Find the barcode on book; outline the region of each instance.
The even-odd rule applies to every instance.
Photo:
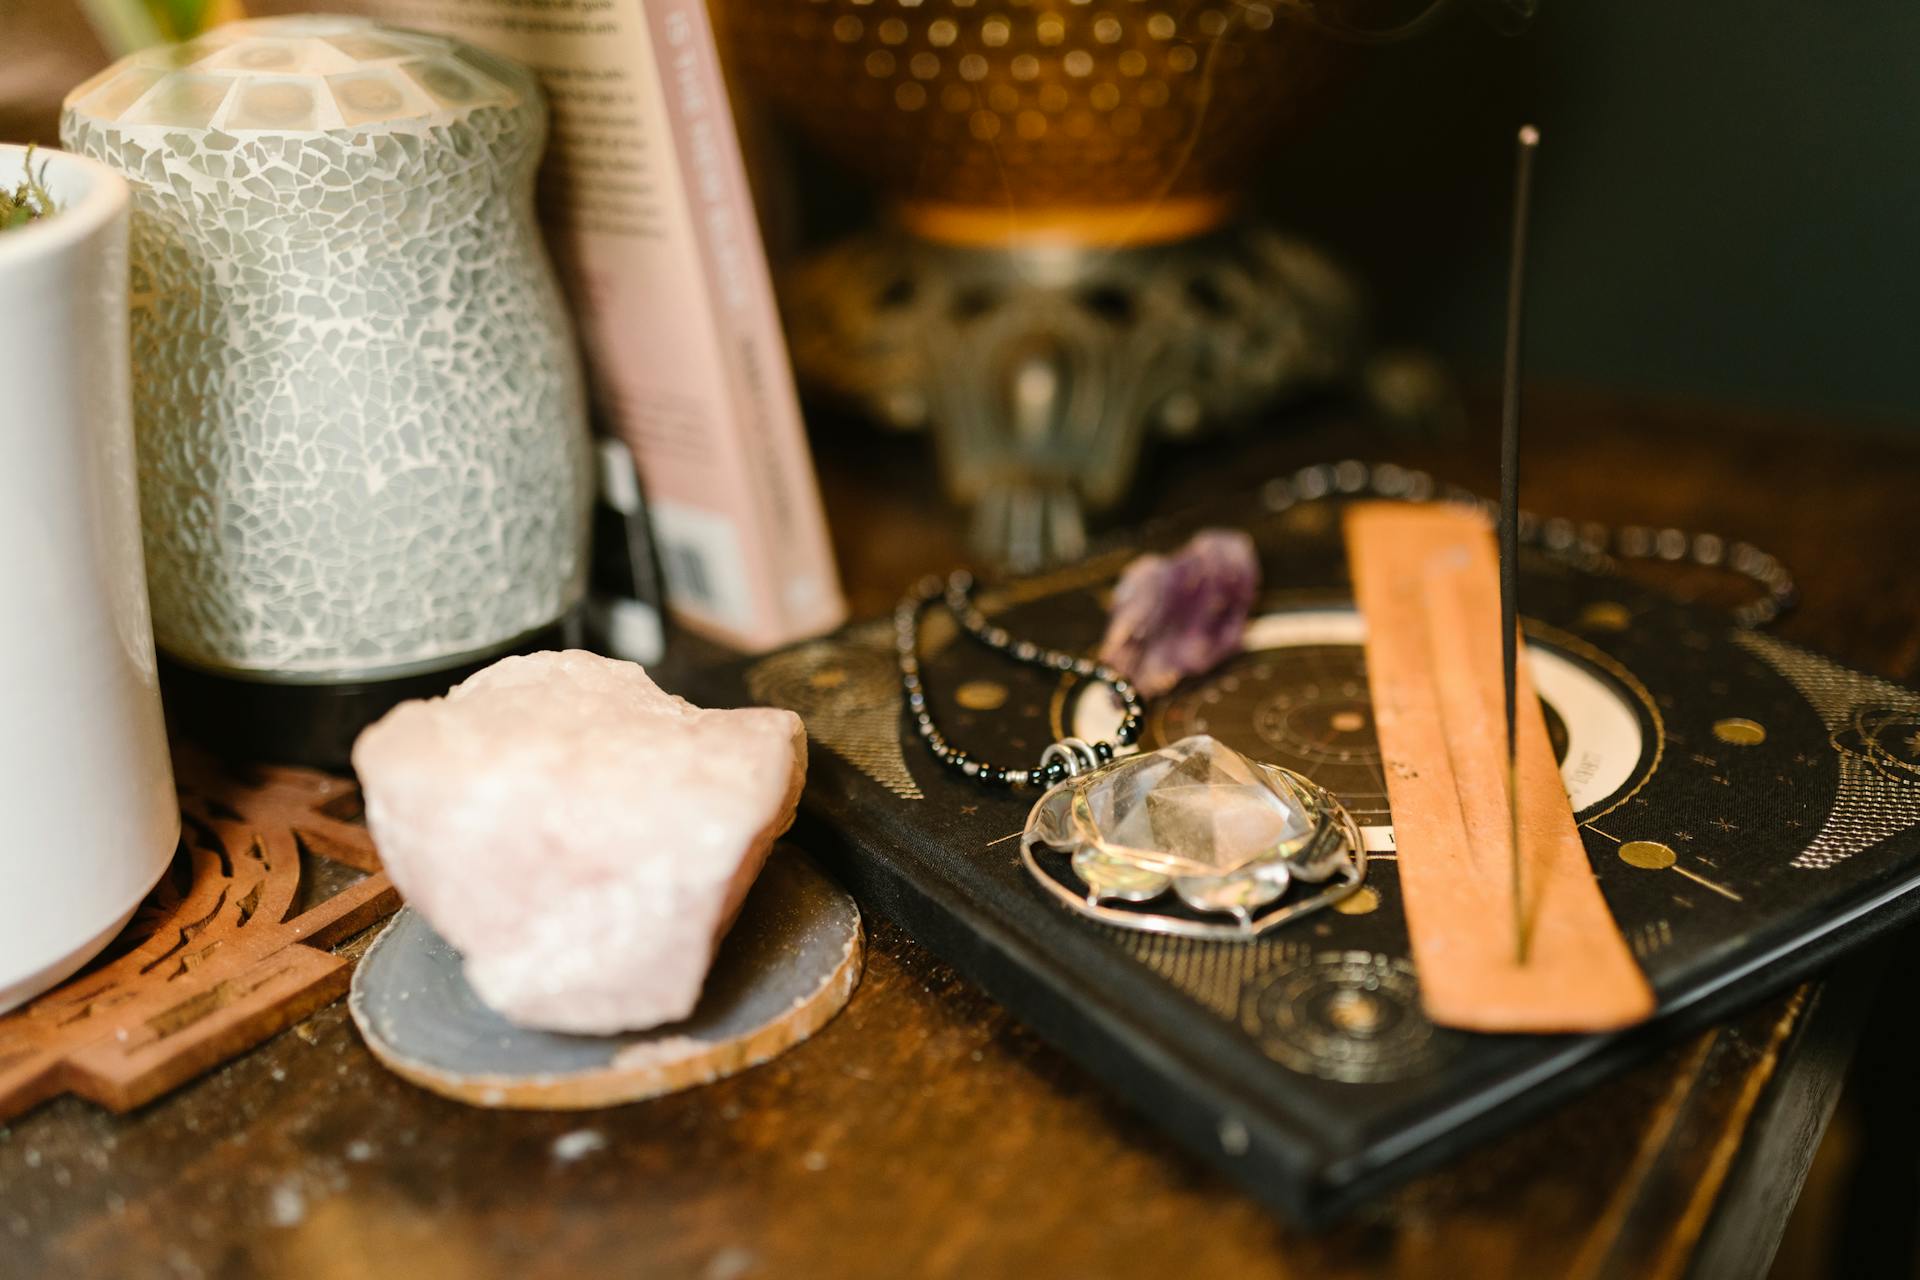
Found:
[[[700,550],[688,544],[669,544],[666,549],[669,558],[668,575],[677,593],[700,604],[710,606],[715,602],[715,593]]]
[[[732,628],[749,629],[754,619],[740,536],[728,519],[714,512],[677,503],[656,501],[650,506],[653,528],[670,604],[685,612]]]

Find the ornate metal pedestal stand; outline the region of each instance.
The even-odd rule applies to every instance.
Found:
[[[941,245],[896,229],[868,233],[840,243],[802,265],[786,289],[796,362],[809,383],[852,401],[891,428],[933,432],[948,494],[972,509],[975,551],[1020,570],[1079,555],[1084,548],[1084,516],[1117,504],[1129,490],[1147,431],[1180,438],[1242,419],[1266,404],[1350,374],[1360,349],[1361,307],[1354,285],[1319,251],[1263,227],[1239,225],[1209,235],[1152,246],[980,248]]]

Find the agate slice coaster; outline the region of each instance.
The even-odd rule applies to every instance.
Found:
[[[798,851],[782,844],[773,851],[720,948],[692,1016],[642,1032],[603,1036],[568,1035],[516,1027],[481,1002],[463,977],[461,956],[415,910],[403,909],[368,950],[356,971],[348,1004],[353,1018],[373,1054],[393,1072],[426,1089],[477,1106],[524,1109],[583,1109],[635,1101],[717,1080],[771,1058],[812,1035],[846,1004],[862,972],[863,948],[859,910],[851,899]]]

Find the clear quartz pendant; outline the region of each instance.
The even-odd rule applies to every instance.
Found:
[[[1071,860],[1073,870],[1087,886],[1090,900],[1148,901],[1165,892],[1172,883],[1170,876],[1139,865],[1128,859],[1114,856],[1097,847],[1083,846],[1075,851]]]
[[[1194,736],[1072,776],[1043,795],[1029,816],[1021,845],[1023,862],[1047,890],[1080,913],[1123,927],[1200,937],[1246,938],[1338,900],[1357,890],[1364,877],[1364,857],[1357,828],[1332,795],[1297,773],[1248,759],[1208,736]],[[1036,853],[1043,848],[1065,853],[1071,877],[1057,872]],[[1297,901],[1284,902],[1296,883],[1325,886]]]
[[[1292,879],[1284,864],[1277,863],[1250,873],[1236,873],[1213,877],[1183,877],[1174,882],[1175,891],[1181,900],[1197,912],[1226,912],[1244,921],[1255,911],[1283,897]]]

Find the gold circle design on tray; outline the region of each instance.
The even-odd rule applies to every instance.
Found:
[[[1329,1022],[1343,1031],[1358,1036],[1370,1036],[1380,1028],[1384,1016],[1381,1002],[1368,992],[1356,990],[1344,990],[1332,995],[1327,1002],[1327,1014]]]
[[[1621,603],[1609,601],[1599,601],[1588,605],[1582,610],[1576,625],[1591,630],[1618,632],[1626,631],[1631,622],[1631,612]]]
[[[960,685],[955,692],[955,698],[959,705],[967,710],[984,711],[996,710],[1005,704],[1009,696],[1009,691],[1005,685],[989,680],[974,680]]]
[[[1618,857],[1629,865],[1637,868],[1656,870],[1670,868],[1676,864],[1677,853],[1669,845],[1656,841],[1636,840],[1623,843],[1618,850]]]
[[[1713,727],[1714,737],[1724,743],[1739,746],[1755,746],[1766,742],[1767,732],[1763,724],[1750,719],[1734,717],[1718,720]]]
[[[1449,1057],[1459,1043],[1456,1035],[1436,1027],[1422,1012],[1413,966],[1404,959],[1358,950],[1318,954],[1265,975],[1245,989],[1241,1004],[1241,1027],[1256,1039],[1267,1056],[1292,1070],[1344,1083],[1386,1083],[1428,1072]]]
[[[1360,915],[1371,914],[1381,906],[1381,896],[1378,890],[1371,886],[1364,886],[1350,896],[1334,904],[1333,909],[1340,914],[1351,915]]]

